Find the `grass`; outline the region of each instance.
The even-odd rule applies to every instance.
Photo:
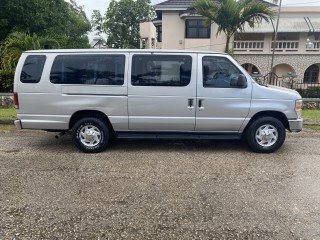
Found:
[[[304,125],[303,128],[315,130],[320,131],[320,125]]]
[[[320,121],[320,110],[303,110],[302,113],[303,118],[307,120]]]
[[[16,129],[15,125],[0,124],[0,132],[11,132],[16,130]]]
[[[15,120],[16,118],[16,110],[13,108],[0,108],[0,120]]]

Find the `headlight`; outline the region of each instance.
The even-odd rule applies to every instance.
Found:
[[[300,100],[296,100],[295,105],[295,110],[297,114],[298,118],[301,118],[302,111],[302,107],[303,103],[302,99],[298,99]]]

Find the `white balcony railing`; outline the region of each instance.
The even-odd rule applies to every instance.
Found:
[[[306,49],[307,51],[311,51],[314,50],[319,51],[320,47],[320,41],[309,41],[311,42],[307,42],[306,45]]]
[[[278,50],[298,50],[299,48],[299,41],[289,41],[285,40],[287,41],[277,41],[274,43],[273,41],[271,44],[271,49],[273,49],[275,43],[275,49]]]
[[[274,45],[275,46],[275,53],[296,54],[318,54],[320,51],[320,40],[312,41],[303,44],[302,41],[294,40],[282,40],[274,42],[265,41],[240,41],[236,40],[233,44],[233,50],[238,54],[256,54],[258,51],[262,54],[270,54],[273,50]]]
[[[234,50],[246,51],[247,50],[255,50],[262,51],[264,47],[264,41],[234,41],[234,47],[233,45]]]

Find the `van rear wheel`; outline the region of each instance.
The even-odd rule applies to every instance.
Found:
[[[107,146],[110,139],[110,132],[107,126],[100,119],[87,117],[88,118],[83,118],[76,122],[73,128],[72,135],[75,146],[83,152],[90,153],[97,153],[105,150]]]
[[[281,121],[273,117],[263,117],[254,121],[249,127],[246,132],[246,138],[248,143],[250,147],[254,152],[265,153],[271,153],[277,150],[282,146],[284,142],[286,137],[286,133],[285,128]]]

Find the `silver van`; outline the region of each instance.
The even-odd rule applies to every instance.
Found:
[[[105,150],[111,138],[155,138],[178,139],[246,139],[253,152],[272,153],[282,146],[286,136],[286,130],[297,132],[302,130],[303,121],[301,117],[302,98],[296,91],[283,88],[258,85],[234,59],[223,53],[192,51],[138,50],[116,50],[112,49],[102,50],[80,50],[47,50],[27,51],[22,54],[16,69],[14,84],[14,100],[17,111],[17,119],[14,123],[18,129],[41,129],[49,131],[62,132],[71,131],[74,144],[83,152],[93,153]]]

